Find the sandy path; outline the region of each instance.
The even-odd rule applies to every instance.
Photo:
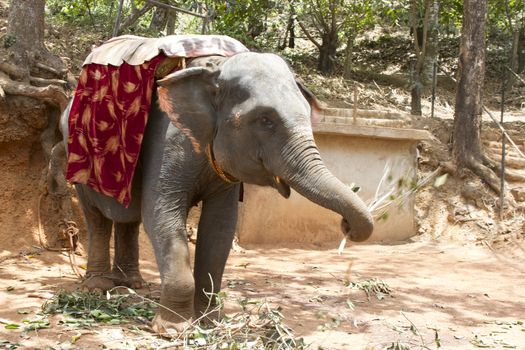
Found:
[[[387,347],[393,343],[400,342],[411,345],[411,349],[429,348],[436,349],[435,338],[436,331],[443,349],[475,349],[482,345],[495,349],[513,348],[525,350],[525,281],[525,252],[517,247],[512,253],[500,254],[483,247],[451,245],[419,242],[400,245],[365,245],[348,247],[342,256],[338,256],[335,249],[276,248],[262,247],[247,249],[244,253],[232,252],[226,271],[223,287],[229,296],[264,299],[282,307],[286,322],[315,349],[366,349]],[[27,315],[18,314],[18,310],[29,310],[32,316],[38,311],[48,293],[63,287],[72,289],[76,286],[66,257],[57,253],[45,252],[41,254],[9,259],[0,264],[0,318],[18,323]],[[0,340],[5,339],[22,344],[22,348],[53,346],[58,348],[79,331],[67,330],[52,319],[52,328],[24,334],[20,331],[0,328]],[[103,343],[110,348],[126,348],[118,338],[124,333],[117,327],[101,327],[80,337],[74,348],[100,348]],[[376,278],[385,282],[392,290],[392,294],[380,300],[372,293],[369,301],[364,291],[348,288],[345,281],[349,278],[353,282]],[[158,289],[158,276],[148,247],[144,251],[142,263],[144,278]],[[347,299],[353,303],[354,311],[348,306]]]

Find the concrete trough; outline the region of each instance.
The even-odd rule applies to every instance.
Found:
[[[381,193],[393,188],[407,189],[416,178],[417,166],[417,143],[430,137],[428,131],[405,128],[395,128],[370,125],[370,121],[348,118],[347,123],[336,122],[329,116],[323,116],[320,122],[313,124],[314,137],[326,166],[341,180],[346,184],[355,184],[361,188],[359,195],[367,203],[373,200],[382,178]],[[342,236],[339,228],[340,216],[309,201],[294,191],[288,200],[281,197],[274,189],[245,184],[244,202],[240,205],[240,214],[237,235],[241,244],[300,243],[318,244],[340,240]],[[405,240],[416,235],[414,201],[414,194],[410,196],[401,206],[395,205],[391,206],[381,220],[377,221],[370,241],[392,242]],[[388,175],[384,178],[385,167],[389,168]]]

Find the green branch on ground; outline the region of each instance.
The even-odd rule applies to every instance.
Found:
[[[161,348],[180,347],[187,349],[239,349],[254,350],[277,349],[302,350],[306,348],[303,339],[294,336],[291,329],[282,322],[284,318],[279,307],[272,307],[265,301],[258,301],[246,299],[235,300],[241,310],[235,314],[225,316],[220,320],[209,320],[205,323],[199,321],[206,319],[206,315],[193,323],[183,332],[168,340],[162,340]],[[146,324],[154,318],[155,308],[160,305],[153,300],[136,294],[132,289],[118,287],[113,290],[107,292],[105,298],[99,294],[91,292],[76,291],[72,292],[60,291],[50,300],[43,305],[43,314],[62,314],[67,317],[61,322],[65,325],[72,328],[92,328],[101,323],[109,325],[122,325],[127,324],[136,330],[135,323]],[[219,309],[223,308],[225,301],[229,300],[223,291],[215,296],[219,301]],[[158,343],[159,337],[150,333],[143,333],[143,337]],[[116,291],[126,291],[120,294]],[[217,310],[210,310],[210,314]]]

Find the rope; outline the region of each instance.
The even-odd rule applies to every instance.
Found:
[[[65,252],[67,251],[70,264],[74,274],[81,280],[85,277],[79,272],[78,266],[76,262],[75,251],[77,246],[78,238],[78,233],[79,231],[75,222],[64,219],[58,225],[62,230],[63,237],[67,235],[69,242],[69,248],[55,248],[51,247],[45,242],[44,237],[43,227],[41,217],[42,200],[46,193],[42,193],[38,199],[37,208],[38,232],[38,237],[40,246],[44,249],[49,251],[60,252]]]
[[[76,276],[81,280],[83,280],[83,276],[79,270],[76,260],[76,256],[75,252],[77,247],[78,239],[78,234],[79,230],[76,223],[74,221],[63,219],[59,225],[63,229],[63,233],[66,234],[69,239],[70,246],[68,252],[68,256],[70,263],[72,269]]]

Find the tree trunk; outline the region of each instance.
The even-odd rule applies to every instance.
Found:
[[[336,53],[337,48],[338,44],[338,40],[337,33],[330,32],[323,35],[322,42],[320,49],[319,59],[318,64],[318,70],[325,75],[329,75],[333,73]]]
[[[481,138],[480,134],[483,103],[483,84],[485,73],[485,31],[487,12],[487,0],[464,0],[464,6],[463,21],[460,46],[459,63],[459,78],[456,99],[453,134],[453,154],[456,165],[459,170],[467,168],[471,170],[478,176],[492,189],[497,193],[503,192],[499,180],[494,171],[498,168],[483,153],[481,146]]]
[[[423,68],[424,68],[426,37],[426,26],[421,27],[419,24],[419,18],[418,14],[419,0],[412,0],[410,4],[410,13],[411,31],[413,38],[415,59],[411,66],[411,78],[412,82],[411,89],[411,114],[413,115],[422,116],[421,98],[423,86],[422,77]]]
[[[150,30],[154,30],[159,32],[163,31],[167,24],[168,20],[168,14],[169,10],[165,8],[158,6],[157,6],[153,14],[150,24],[149,28]],[[169,4],[169,0],[158,0],[161,2],[167,4]]]
[[[525,70],[525,23],[522,22],[520,28],[519,32],[518,47],[518,69],[517,74],[522,74]]]
[[[44,18],[45,0],[10,0],[7,34],[6,44],[15,55],[15,59],[17,64],[27,65],[34,57],[35,53],[43,50],[44,30]]]
[[[168,10],[168,15],[166,27],[166,35],[173,35],[175,32],[175,28],[177,20],[177,12],[172,10]]]
[[[485,29],[487,9],[487,0],[464,0],[464,14],[460,46],[459,65],[459,77],[456,99],[454,125],[454,141],[453,150],[456,161],[459,167],[464,167],[469,164],[471,158],[480,159],[482,154],[480,135],[480,127],[482,110],[483,84],[485,72]]]
[[[421,99],[423,87],[421,80],[421,73],[414,69],[412,78],[411,97],[411,115],[420,116],[422,115],[422,110]]]
[[[344,70],[343,74],[344,78],[348,79],[351,77],[353,66],[353,58],[354,46],[355,36],[350,34],[346,34],[348,35],[347,39],[347,43],[345,53],[345,57]]]
[[[0,104],[4,104],[2,117],[8,120],[16,120],[6,129],[15,136],[14,140],[17,140],[17,134],[33,138],[39,134],[40,143],[47,161],[52,155],[52,146],[59,141],[56,137],[59,116],[68,103],[68,98],[64,90],[68,71],[64,67],[64,63],[45,48],[44,42],[45,0],[10,0],[7,31],[3,39],[3,45],[0,49]],[[64,181],[64,187],[51,189],[63,194],[70,193]],[[70,213],[62,213],[58,216],[72,220]],[[64,208],[60,199],[53,204],[58,208]],[[63,177],[61,170],[55,175]],[[19,96],[25,96],[30,98],[20,99]],[[21,129],[20,134],[16,129]]]
[[[424,86],[428,86],[432,82],[434,63],[436,63],[438,59],[438,48],[439,38],[438,34],[439,24],[438,20],[439,18],[439,0],[431,0],[429,4],[429,8],[427,37],[425,42],[426,44],[426,53],[424,59],[423,78],[423,82]]]
[[[293,2],[290,2],[290,10],[289,21],[287,30],[289,33],[288,47],[293,49],[294,47],[295,49],[295,36],[296,38],[295,31],[295,23],[296,13],[295,6]]]

